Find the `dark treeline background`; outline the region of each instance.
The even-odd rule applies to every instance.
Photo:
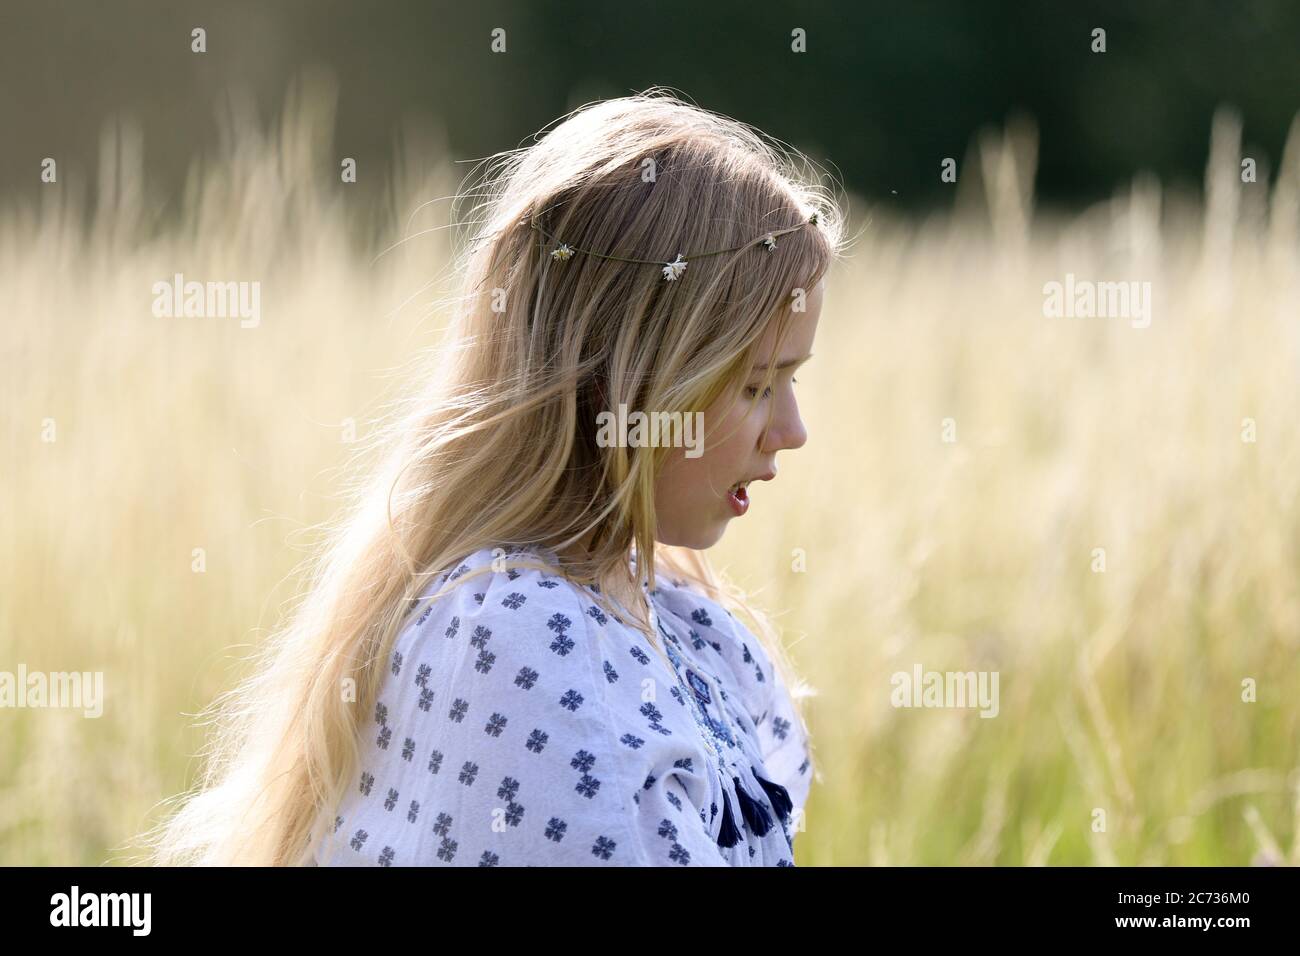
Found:
[[[338,81],[335,154],[321,157],[322,172],[337,176],[338,156],[357,157],[363,190],[383,180],[365,173],[388,166],[401,124],[412,119],[438,131],[454,159],[465,161],[523,144],[530,135],[584,101],[665,85],[703,106],[742,119],[806,151],[867,199],[916,210],[951,203],[952,190],[938,179],[943,156],[962,160],[975,135],[1021,111],[1039,128],[1038,197],[1047,204],[1073,206],[1108,195],[1142,169],[1170,183],[1199,189],[1215,107],[1235,106],[1244,120],[1244,147],[1266,174],[1275,169],[1288,128],[1300,104],[1300,4],[1290,0],[1246,2],[993,2],[821,3],[727,2],[581,3],[546,0],[475,2],[292,0],[250,2],[5,0],[0,17],[0,201],[36,198],[40,159],[57,156],[64,176],[82,176],[92,196],[102,123],[117,114],[141,123],[150,188],[174,198],[192,161],[215,155],[223,93],[236,89],[268,124],[279,114],[292,79],[306,69],[324,69]],[[190,53],[190,29],[206,27],[208,52]],[[808,53],[791,53],[791,30],[806,29]],[[1091,53],[1091,30],[1106,29],[1107,53]],[[490,52],[490,33],[505,28],[507,53]]]

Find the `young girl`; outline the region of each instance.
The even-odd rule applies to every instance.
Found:
[[[806,729],[789,690],[792,674],[768,623],[712,570],[703,554],[749,506],[748,484],[777,476],[776,453],[805,443],[792,374],[811,354],[826,273],[839,248],[842,221],[833,202],[778,149],[748,127],[655,91],[585,107],[493,170],[466,260],[466,285],[451,347],[393,433],[392,453],[322,556],[298,613],[271,644],[253,677],[219,704],[214,750],[197,793],[155,834],[155,860],[164,863],[375,865],[793,865],[793,842],[813,773]],[[655,426],[703,421],[703,441],[685,442],[686,428],[612,428],[635,411]]]

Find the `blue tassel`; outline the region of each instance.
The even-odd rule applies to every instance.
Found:
[[[742,835],[736,825],[731,805],[726,793],[724,784],[722,795],[723,801],[723,819],[717,841],[718,845],[725,847],[734,847]]]
[[[769,800],[779,817],[783,822],[788,820],[793,807],[792,801],[786,788],[764,778],[751,767],[751,772],[763,788],[767,795]]]
[[[765,835],[770,829],[772,825],[772,820],[763,804],[754,798],[743,788],[739,777],[733,777],[737,798],[740,804],[742,816],[752,832],[759,836]]]

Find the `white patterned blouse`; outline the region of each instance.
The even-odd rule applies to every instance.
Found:
[[[650,595],[656,627],[673,669],[635,628],[600,610],[588,588],[533,568],[493,570],[494,549],[482,549],[430,582],[425,598],[449,579],[489,566],[436,602],[419,601],[395,643],[373,714],[367,715],[357,778],[334,815],[330,851],[318,847],[313,858],[318,865],[545,866],[793,866],[793,842],[813,772],[806,731],[762,644],[728,611],[680,581],[659,576]],[[549,550],[511,548],[509,556],[555,558]]]

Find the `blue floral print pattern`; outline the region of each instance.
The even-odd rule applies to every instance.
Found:
[[[357,777],[339,807],[331,809],[332,833],[312,858],[318,865],[385,866],[793,866],[793,839],[813,774],[806,732],[767,654],[751,633],[724,608],[681,582],[661,577],[648,596],[669,666],[639,631],[596,606],[593,591],[535,568],[494,569],[501,549],[482,549],[433,579],[394,644],[375,707],[365,725]],[[483,567],[483,572],[435,602],[426,599],[445,583]],[[554,560],[547,550],[515,548],[508,555]]]

